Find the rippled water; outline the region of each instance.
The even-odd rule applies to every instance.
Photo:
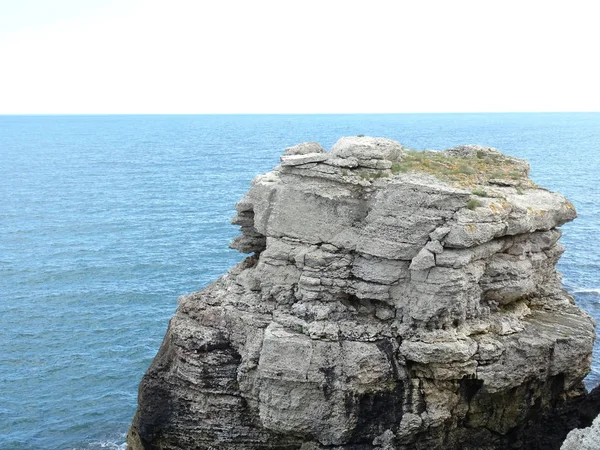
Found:
[[[565,285],[584,309],[600,320],[600,257],[594,243],[600,224],[600,190],[598,186],[600,139],[600,114],[485,114],[236,116],[0,116],[0,449],[123,449],[124,436],[135,409],[138,382],[157,350],[179,295],[200,289],[242,258],[226,246],[238,230],[229,224],[235,202],[245,193],[253,176],[276,165],[283,148],[303,141],[318,141],[328,148],[341,136],[360,134],[391,137],[410,147],[440,149],[468,142],[494,146],[511,155],[528,159],[532,166],[532,179],[542,186],[564,193],[576,206],[580,218],[564,227],[563,244],[568,248],[559,265]],[[597,344],[590,386],[600,382],[600,352]]]

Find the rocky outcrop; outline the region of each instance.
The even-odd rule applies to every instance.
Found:
[[[555,265],[563,251],[558,227],[576,216],[574,208],[563,196],[538,187],[529,180],[527,163],[486,147],[464,146],[442,152],[411,152],[388,138],[342,138],[327,153],[316,143],[301,144],[286,150],[277,169],[255,178],[249,192],[237,205],[233,222],[242,228],[232,247],[251,255],[203,291],[182,297],[158,354],[140,384],[139,406],[127,439],[130,449],[465,449],[538,448],[522,436],[540,418],[583,394],[582,378],[589,372],[595,325],[563,289]]]
[[[594,421],[590,427],[583,429],[576,429],[570,432],[567,437],[560,450],[598,450],[600,447],[600,415]]]

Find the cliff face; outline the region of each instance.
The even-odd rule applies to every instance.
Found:
[[[581,393],[581,380],[589,371],[594,333],[593,320],[573,304],[573,299],[563,290],[555,266],[563,251],[558,226],[576,217],[575,209],[564,197],[535,186],[528,177],[528,164],[485,147],[465,146],[441,152],[410,152],[393,140],[357,137],[340,139],[328,153],[314,142],[288,148],[276,170],[256,177],[248,194],[239,202],[233,223],[241,226],[241,234],[231,246],[251,255],[203,291],[182,297],[159,352],[140,384],[139,406],[127,440],[131,449],[380,449],[537,448],[523,442],[523,430],[535,418]]]

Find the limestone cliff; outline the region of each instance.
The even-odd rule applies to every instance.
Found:
[[[306,143],[287,149],[274,171],[256,177],[247,195],[237,205],[233,223],[241,226],[241,234],[231,246],[251,255],[203,291],[182,297],[158,354],[140,384],[139,406],[128,437],[129,449],[455,449],[536,448],[523,440],[523,431],[534,419],[582,393],[581,379],[589,372],[595,325],[563,289],[555,265],[563,251],[558,227],[576,216],[574,208],[563,196],[538,187],[528,178],[529,164],[486,147],[464,146],[440,152],[410,152],[391,139],[358,137],[340,139],[328,153],[317,143]]]

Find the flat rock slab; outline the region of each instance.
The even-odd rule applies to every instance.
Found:
[[[297,166],[310,163],[322,162],[328,160],[328,155],[323,153],[310,153],[306,154],[301,154],[283,155],[279,158],[282,166]]]

